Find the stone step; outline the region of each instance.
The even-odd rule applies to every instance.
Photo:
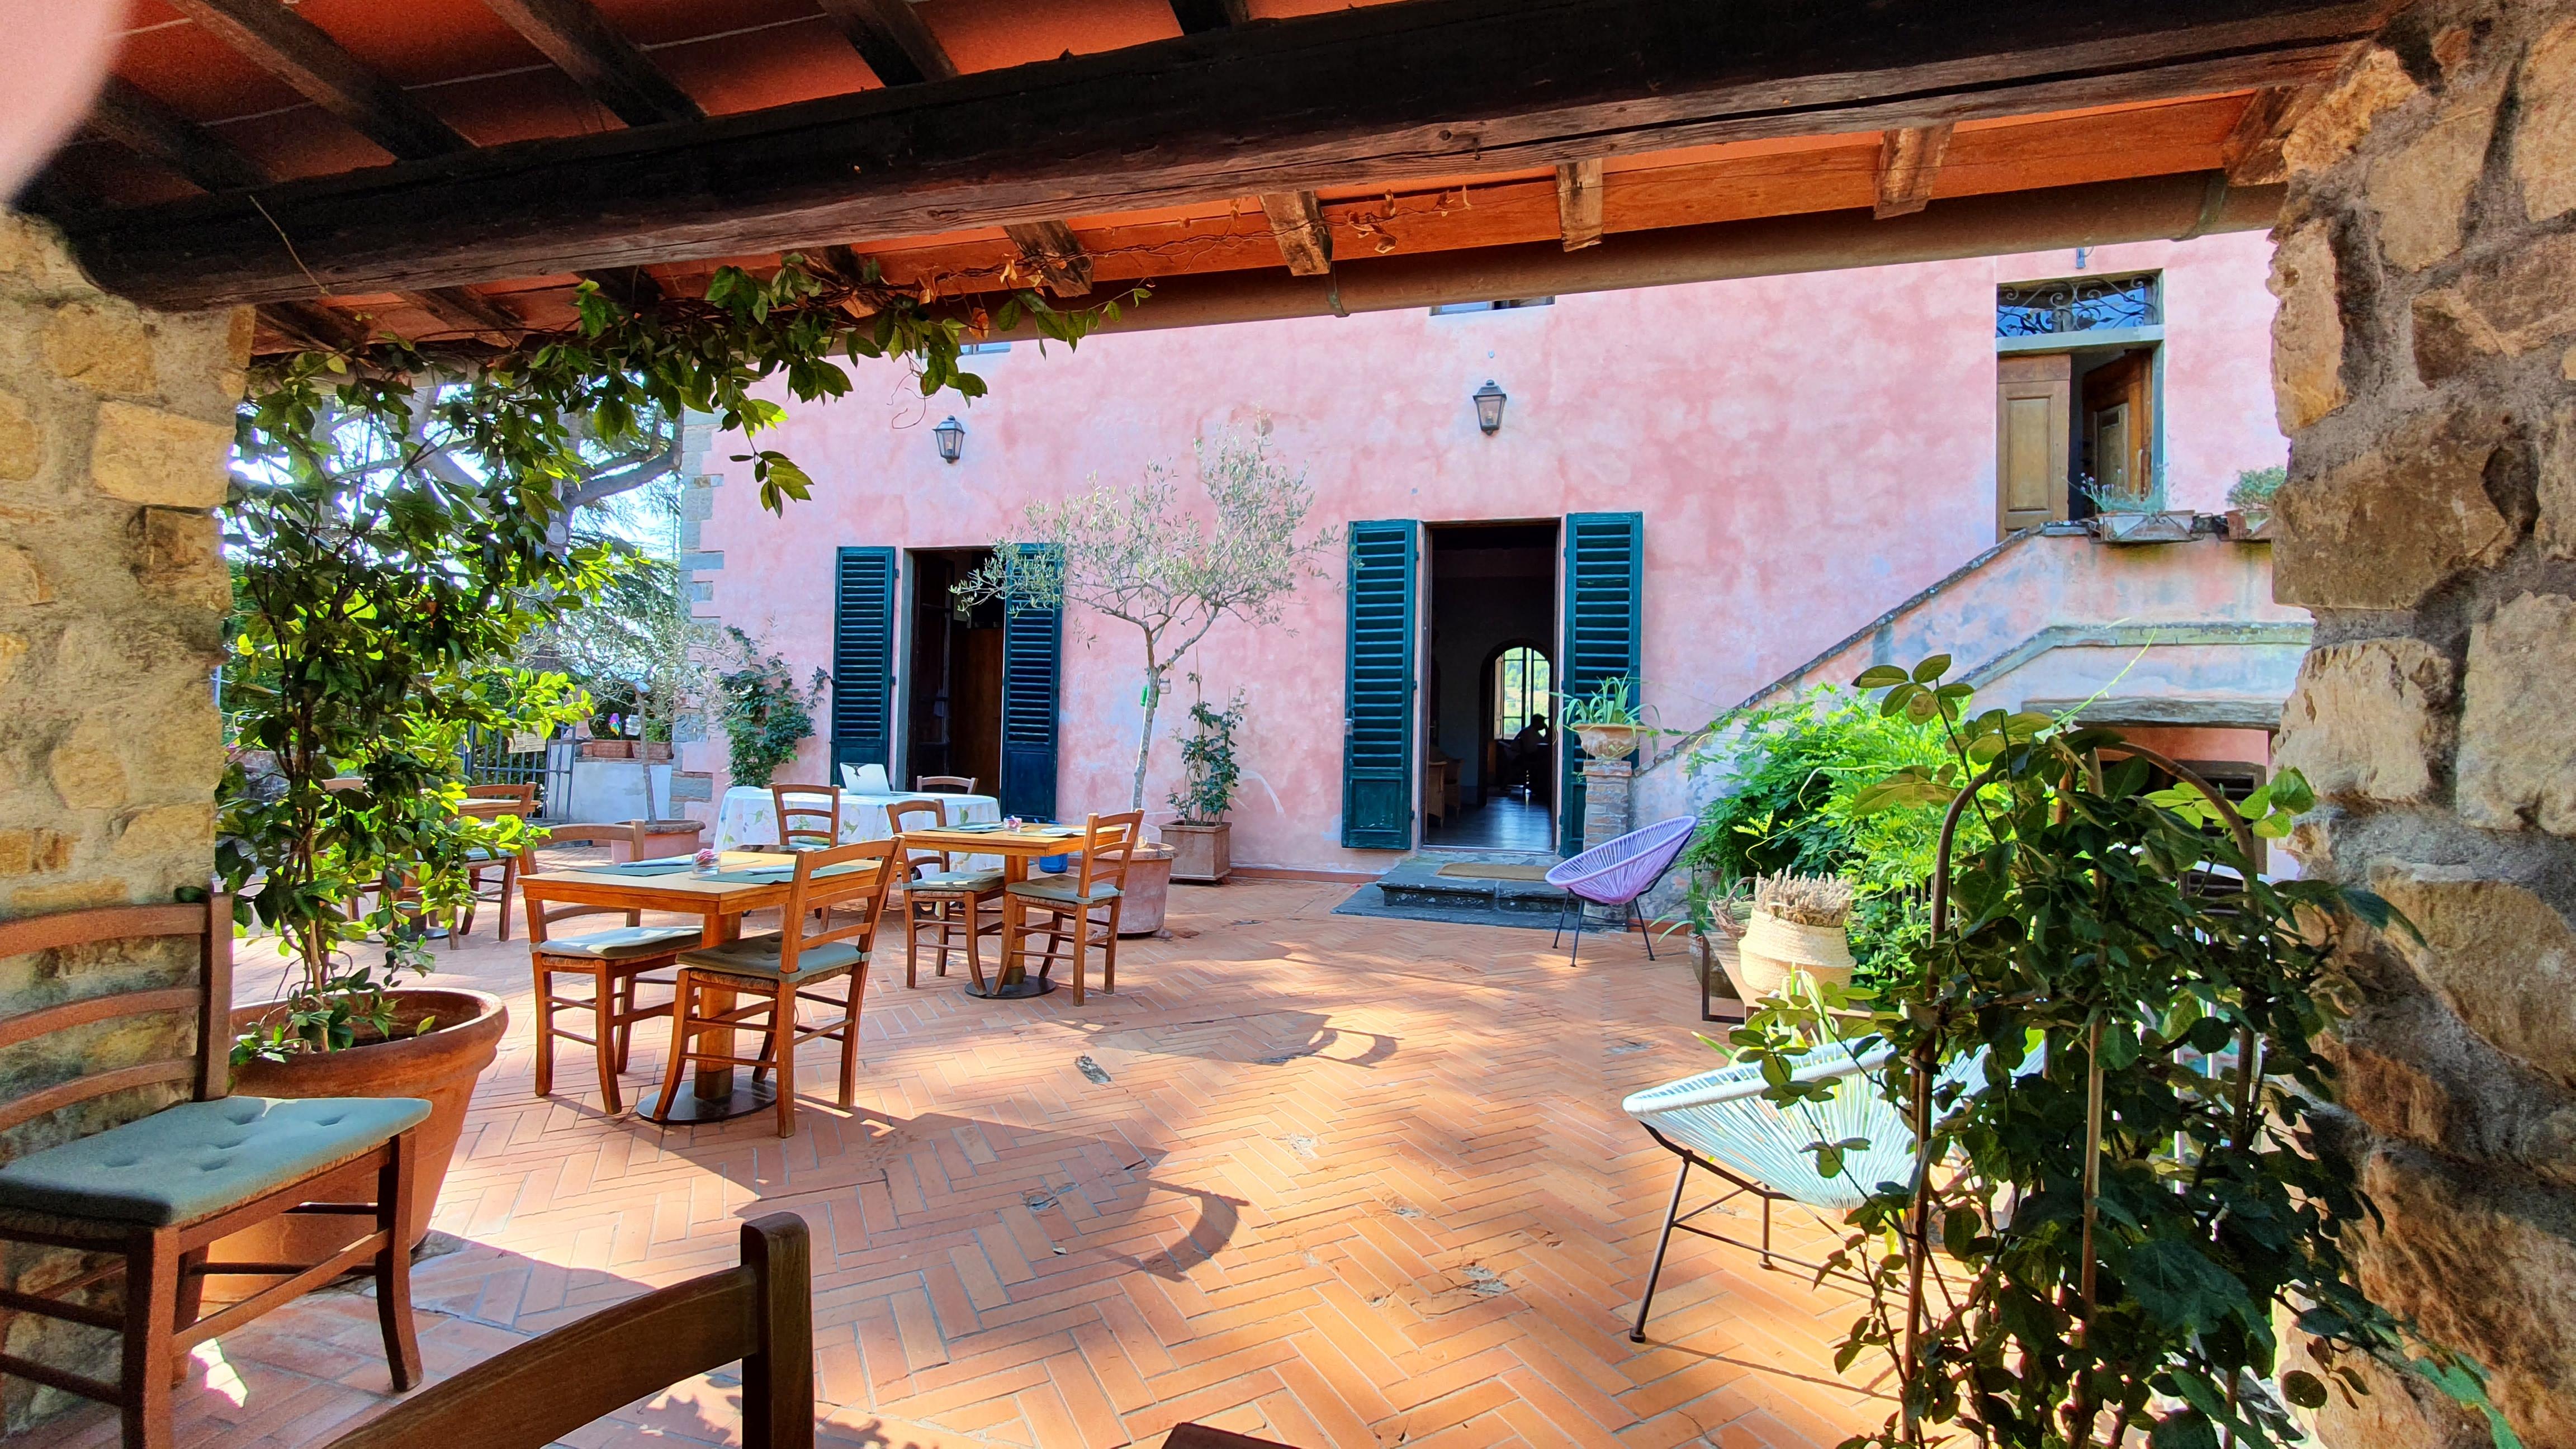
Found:
[[[1495,910],[1517,914],[1556,915],[1567,896],[1560,888],[1538,881],[1501,880],[1440,874],[1442,866],[1459,863],[1553,866],[1558,858],[1550,854],[1529,852],[1445,853],[1411,855],[1377,880],[1377,886],[1388,905],[1460,910]]]

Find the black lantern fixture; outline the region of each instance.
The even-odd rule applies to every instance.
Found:
[[[1485,434],[1492,435],[1500,430],[1507,394],[1492,379],[1488,379],[1472,396],[1479,426]]]
[[[951,415],[933,429],[938,453],[945,462],[953,464],[961,457],[965,428],[955,416]]]

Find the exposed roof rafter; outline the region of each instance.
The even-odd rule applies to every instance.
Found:
[[[472,149],[468,141],[401,88],[352,55],[319,26],[276,0],[167,0],[177,10],[400,159],[422,159]]]
[[[1331,273],[1333,250],[1330,232],[1322,216],[1318,199],[1313,191],[1263,194],[1260,201],[1289,271],[1296,276],[1322,276]]]
[[[1599,244],[1603,226],[1603,161],[1598,157],[1559,164],[1555,170],[1561,245],[1568,252]]]
[[[643,52],[604,19],[589,0],[484,0],[485,5],[565,72],[587,94],[629,126],[704,119],[704,111]]]
[[[1061,297],[1086,296],[1093,288],[1093,261],[1066,224],[1058,221],[1006,224],[1004,231],[1018,248],[1022,258],[1042,276],[1050,289]]]
[[[950,56],[917,13],[911,0],[817,0],[884,85],[894,87],[955,78],[960,73]]]
[[[261,186],[273,180],[266,169],[240,150],[149,93],[117,76],[109,75],[88,119],[93,128],[135,151],[172,168],[194,184],[210,192]]]
[[[1882,219],[1922,211],[1931,199],[1941,165],[1953,135],[1954,125],[1945,122],[1928,126],[1893,129],[1883,132],[1876,174],[1875,216]]]

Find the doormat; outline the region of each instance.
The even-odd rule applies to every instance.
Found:
[[[1439,866],[1438,875],[1456,878],[1533,882],[1543,882],[1551,866],[1478,862],[1455,862]]]

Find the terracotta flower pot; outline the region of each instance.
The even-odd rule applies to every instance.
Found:
[[[641,855],[636,854],[634,845],[626,840],[613,839],[609,843],[610,861],[623,862],[632,859],[659,859],[694,855],[698,849],[704,825],[700,822],[683,819],[645,820]]]
[[[1175,881],[1210,884],[1221,883],[1230,873],[1230,823],[1222,821],[1208,824],[1195,824],[1175,820],[1159,827],[1163,843],[1175,853],[1170,876]]]
[[[2225,514],[2227,535],[2232,540],[2243,542],[2271,540],[2275,535],[2275,515],[2269,507],[2232,509]]]
[[[1729,974],[1741,997],[1749,1002],[1780,993],[1793,972],[1804,974],[1820,984],[1848,985],[1855,965],[1844,926],[1813,926],[1786,921],[1758,907],[1752,912],[1736,950],[1734,967]]]
[[[1164,928],[1169,886],[1173,877],[1174,851],[1166,845],[1139,844],[1129,858],[1119,915],[1119,935],[1125,937],[1152,935]]]
[[[1643,731],[1641,726],[1617,724],[1575,725],[1575,732],[1587,754],[1597,759],[1614,760],[1625,758],[1636,751]]]
[[[397,1022],[416,1023],[427,1016],[437,1023],[430,1032],[277,1062],[258,1060],[232,1068],[232,1089],[236,1094],[295,1099],[327,1097],[417,1097],[431,1103],[431,1113],[421,1129],[419,1168],[408,1210],[415,1246],[426,1233],[478,1076],[493,1062],[509,1021],[506,1006],[498,997],[479,991],[423,988],[394,991]],[[316,1261],[366,1230],[354,1219],[291,1215],[220,1241],[212,1256],[231,1261]],[[235,1007],[232,1017],[235,1030],[245,1030],[279,1006],[279,1002]]]
[[[635,742],[616,739],[593,739],[582,741],[579,747],[579,758],[599,760],[620,760],[634,758]]]

